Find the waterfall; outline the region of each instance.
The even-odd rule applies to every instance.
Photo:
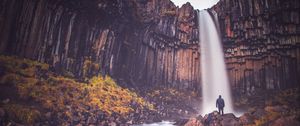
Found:
[[[199,29],[200,47],[201,63],[202,85],[202,95],[203,99],[202,104],[202,110],[200,113],[203,115],[211,112],[217,110],[216,105],[216,100],[220,94],[225,102],[224,113],[233,113],[233,109],[230,90],[230,87],[226,71],[223,49],[222,48],[221,41],[219,33],[219,27],[217,16],[211,16],[207,10],[202,10],[198,13],[199,21]]]

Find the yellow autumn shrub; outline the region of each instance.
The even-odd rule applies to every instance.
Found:
[[[102,76],[97,76],[90,79],[88,88],[89,90],[89,101],[92,105],[97,106],[102,110],[109,114],[113,113],[126,114],[133,111],[134,110],[131,106],[131,102],[135,102],[139,104],[141,108],[145,107],[153,109],[153,107],[150,107],[142,98],[138,97],[136,93],[132,92],[117,85],[116,83],[111,77],[107,76],[106,75],[104,79]]]
[[[37,73],[39,69],[48,70],[49,66],[48,64],[41,63],[27,59],[17,58],[19,57],[3,56],[0,55],[0,61],[1,65],[7,68],[6,73],[3,77],[0,78],[0,83],[2,84],[7,83],[11,84],[17,89],[18,93],[21,98],[30,98],[37,102],[41,104],[43,108],[49,109],[53,111],[62,111],[66,112],[67,106],[75,107],[77,110],[88,112],[85,107],[79,107],[82,105],[88,106],[92,108],[97,108],[104,112],[108,114],[116,113],[125,115],[135,110],[131,105],[133,102],[137,103],[139,108],[147,108],[152,110],[154,109],[153,105],[147,102],[141,97],[139,97],[136,93],[125,88],[120,87],[109,75],[103,76],[95,76],[89,79],[87,83],[80,83],[74,79],[61,76],[56,76],[52,74],[47,74],[47,78],[43,79],[39,78]],[[87,68],[91,63],[87,60],[85,64]],[[64,113],[67,117],[72,115],[69,113]]]

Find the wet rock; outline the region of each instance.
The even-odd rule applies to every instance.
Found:
[[[240,124],[238,118],[237,118],[231,113],[227,114],[226,114],[219,116],[220,121],[221,119],[220,124],[223,126],[239,126]]]
[[[243,114],[240,118],[239,116],[239,123],[242,125],[247,125],[255,123],[254,122],[254,118],[248,113]]]
[[[204,118],[200,115],[195,118],[198,120],[204,120]]]
[[[186,124],[188,124],[186,123],[190,120],[188,119],[179,119],[178,121],[177,119],[175,125],[182,126]]]
[[[234,114],[230,113],[222,115],[220,115],[216,112],[211,112],[213,113],[206,114],[204,117],[200,116],[196,117],[198,118],[192,118],[184,125],[192,126],[196,125],[203,126],[201,125],[210,126],[239,126],[242,124],[239,121],[239,120]]]
[[[155,115],[153,119],[153,122],[161,122],[163,120],[159,117],[161,116]]]

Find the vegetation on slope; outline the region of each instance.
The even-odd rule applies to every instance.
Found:
[[[269,94],[265,96],[261,95],[258,97],[256,96],[252,98],[250,96],[249,100],[245,100],[245,104],[248,104],[249,107],[248,112],[243,115],[240,119],[241,124],[251,126],[257,126],[278,125],[298,125],[300,122],[295,121],[300,119],[300,114],[299,91],[298,87],[293,89],[288,89],[280,91],[274,92],[269,92]],[[249,102],[252,101],[254,102]]]
[[[56,74],[49,71],[49,65],[27,59],[17,58],[19,57],[6,56],[0,55],[0,67],[1,71],[0,76],[0,100],[5,101],[5,102],[0,103],[0,108],[3,108],[5,112],[5,120],[0,120],[1,123],[12,121],[25,124],[33,124],[38,122],[42,122],[45,124],[71,124],[82,123],[83,119],[76,119],[76,117],[81,118],[88,118],[88,120],[92,117],[97,118],[95,123],[101,123],[105,124],[105,117],[109,117],[113,115],[120,115],[120,117],[127,118],[130,113],[139,110],[145,110],[154,111],[154,107],[136,94],[128,89],[123,88],[117,85],[115,81],[110,76],[101,76],[101,75],[93,77],[86,83],[79,82],[74,79],[56,75]],[[86,123],[90,123],[92,121],[86,121]],[[99,115],[103,115],[100,118]]]
[[[299,90],[300,89],[296,88],[294,89],[290,89],[282,91],[266,101],[265,100],[264,114],[254,120],[255,124],[254,123],[255,126],[274,125],[295,125],[293,121],[298,120],[300,119],[300,115],[299,96]],[[255,111],[256,110],[252,111],[255,112]]]

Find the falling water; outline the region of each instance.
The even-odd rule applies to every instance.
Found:
[[[202,91],[203,101],[201,114],[203,115],[211,112],[217,110],[216,105],[216,100],[220,94],[225,102],[224,114],[229,112],[233,114],[233,109],[232,105],[230,89],[224,60],[224,56],[221,44],[221,40],[219,34],[220,32],[218,31],[219,27],[218,21],[215,15],[213,17],[209,14],[207,10],[201,10],[198,14],[199,19],[200,45],[201,61],[202,83]]]

